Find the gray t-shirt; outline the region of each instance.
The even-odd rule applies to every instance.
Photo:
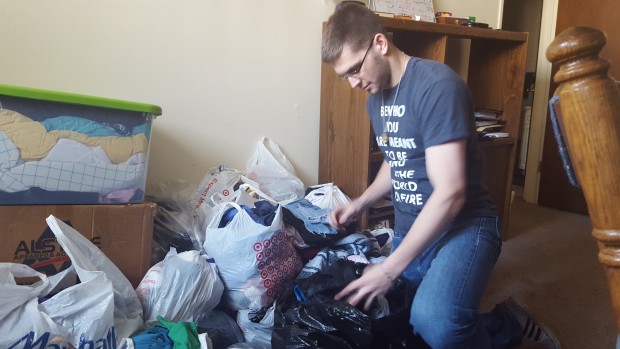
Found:
[[[475,128],[471,92],[463,80],[447,66],[435,61],[411,57],[399,86],[369,96],[367,100],[367,109],[374,131],[376,141],[391,169],[392,189],[392,199],[395,211],[395,234],[400,235],[406,234],[427,201],[433,190],[427,174],[425,151],[429,147],[467,138],[467,188],[466,201],[462,210],[456,219],[468,218],[476,216],[495,216],[497,211],[483,180],[482,167]],[[385,130],[388,135],[388,142],[383,142],[381,136]]]

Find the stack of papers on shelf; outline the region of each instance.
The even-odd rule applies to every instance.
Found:
[[[505,121],[501,119],[502,112],[500,111],[488,109],[478,109],[474,112],[475,118],[476,130],[479,136],[484,137],[490,134],[494,134],[494,136],[488,136],[491,138],[498,138],[498,134],[503,134],[506,132],[502,132],[505,124]],[[507,136],[501,136],[504,137],[509,137]]]
[[[482,133],[484,134],[492,132],[498,132],[502,130],[505,124],[501,123],[494,123],[496,124],[480,125],[476,124],[476,129],[478,133]]]
[[[496,110],[479,108],[474,111],[474,113],[476,120],[500,120],[501,118],[502,111]]]
[[[492,132],[484,134],[484,137],[489,138],[505,138],[510,137],[510,134],[506,132]]]

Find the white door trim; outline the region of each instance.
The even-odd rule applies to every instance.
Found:
[[[538,198],[540,175],[540,170],[539,166],[542,158],[546,119],[547,115],[549,91],[551,80],[551,63],[547,61],[546,54],[546,50],[555,37],[555,31],[557,18],[558,0],[543,0],[540,36],[539,44],[534,97],[528,149],[525,180],[523,198],[526,202],[533,203],[537,203]]]

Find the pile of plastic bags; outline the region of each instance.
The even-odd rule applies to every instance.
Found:
[[[240,348],[259,348],[344,347],[367,348],[390,342],[377,334],[381,318],[394,320],[394,311],[406,309],[401,289],[390,301],[386,298],[381,311],[367,314],[343,302],[333,301],[333,295],[357,274],[365,264],[380,262],[389,250],[391,231],[385,229],[373,231],[357,232],[344,236],[330,227],[327,218],[332,208],[347,203],[351,200],[331,183],[306,188],[275,142],[262,137],[244,172],[222,165],[211,169],[193,191],[191,196],[173,204],[156,200],[160,211],[155,219],[153,264],[135,291],[123,275],[93,244],[72,228],[52,216],[46,221],[73,262],[71,268],[57,275],[47,276],[21,264],[0,263],[0,347],[21,348]],[[394,334],[399,343],[406,343],[407,320],[400,327],[406,331]]]

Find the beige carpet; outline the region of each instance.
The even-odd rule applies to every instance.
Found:
[[[504,234],[505,239],[500,257],[483,301],[483,310],[490,310],[494,304],[512,295],[523,301],[536,316],[555,332],[564,349],[600,349],[615,348],[616,335],[610,300],[603,268],[599,263],[597,257],[598,248],[594,239],[591,235],[591,224],[588,216],[564,212],[527,203],[516,196],[512,205],[508,232]]]

